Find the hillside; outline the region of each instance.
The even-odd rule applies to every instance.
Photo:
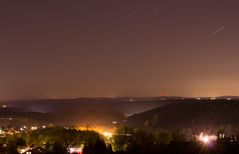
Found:
[[[174,103],[168,105],[151,110],[138,114],[136,114],[128,118],[126,124],[130,126],[137,127],[145,128],[147,126],[166,128],[170,129],[179,128],[191,127],[192,128],[202,128],[205,126],[210,127],[208,126],[231,125],[239,125],[239,101],[233,100],[234,101],[222,100],[203,100],[199,101],[195,100],[179,100]]]

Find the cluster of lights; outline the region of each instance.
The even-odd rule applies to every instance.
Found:
[[[106,137],[108,139],[109,139],[114,135],[112,133],[108,132],[103,132],[102,135]]]
[[[112,124],[117,124],[118,122],[117,121],[113,121]]]
[[[129,102],[135,102],[135,100],[133,99],[129,99]]]
[[[23,132],[32,131],[40,129],[40,128],[45,129],[47,128],[47,126],[43,126],[39,127],[35,126],[30,127],[25,126],[21,127],[18,129],[13,128],[3,129],[0,128],[0,137],[5,137],[6,135],[10,135],[19,134]]]
[[[20,148],[19,151],[20,154],[26,153],[29,149],[30,150],[32,149],[29,147],[25,147],[27,148]]]
[[[208,99],[212,101],[218,99],[215,97],[211,97]],[[199,97],[198,97],[194,98],[199,101],[199,100],[204,99]],[[226,100],[231,101],[233,99],[231,98],[225,98]],[[184,99],[183,97],[182,99]]]
[[[33,130],[37,130],[39,128],[35,126],[32,126],[31,128],[32,132]]]
[[[70,148],[69,149],[69,153],[71,154],[75,153],[74,154],[76,153],[79,154],[82,154],[82,150],[83,152],[82,147],[72,147]]]
[[[216,100],[216,97],[211,97],[210,100]]]
[[[199,136],[197,136],[197,138],[198,140],[205,144],[208,144],[212,142],[212,141],[216,141],[217,140],[217,136],[215,135],[209,135],[202,133],[201,132]]]
[[[110,136],[111,138],[112,136],[112,135],[115,131],[115,127],[111,127],[101,126],[93,125],[95,126],[87,126],[89,127],[83,126],[77,127],[77,130],[85,131],[85,130],[98,132],[99,133],[106,137]],[[113,121],[112,124],[116,124],[118,123],[117,121]]]
[[[21,132],[12,128],[11,129],[5,130],[0,129],[0,137],[5,137],[7,135],[11,135],[20,133]]]

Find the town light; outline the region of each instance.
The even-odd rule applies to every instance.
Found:
[[[70,154],[77,153],[77,154],[81,154],[82,152],[82,148],[80,147],[71,147],[73,148],[69,148],[69,150]]]
[[[202,136],[202,140],[204,143],[208,143],[209,142],[209,138],[206,134],[203,138]]]
[[[203,133],[199,133],[201,134],[198,136],[196,136],[198,140],[204,143],[204,144],[208,144],[213,141],[216,141],[217,140],[217,136],[213,135],[207,135]]]
[[[109,132],[103,132],[102,135],[104,135],[107,139],[108,137],[108,139],[112,137],[113,134]]]

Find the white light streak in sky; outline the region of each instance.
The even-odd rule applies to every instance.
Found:
[[[227,27],[225,26],[222,27],[211,33],[210,32],[210,36],[213,36],[222,31]]]

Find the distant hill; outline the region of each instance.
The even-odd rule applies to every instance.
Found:
[[[29,125],[48,124],[53,122],[56,120],[56,116],[53,115],[49,113],[30,112],[28,112],[22,111],[16,108],[11,108],[11,107],[9,108],[0,108],[0,127],[5,126],[10,126],[19,127],[25,125]]]
[[[58,124],[68,124],[72,125],[76,124],[101,123],[105,124],[106,123],[110,124],[114,121],[123,121],[126,117],[136,113],[140,113],[158,107],[169,104],[169,102],[164,99],[162,101],[161,98],[155,97],[130,98],[128,97],[117,97],[115,98],[88,98],[66,99],[57,99],[35,100],[28,100],[10,101],[0,102],[0,119],[3,115],[12,116],[16,115],[18,116],[25,115],[29,115],[29,113],[38,113],[34,119],[43,119],[40,117],[45,117],[46,114],[42,113],[48,113],[51,117],[45,119],[53,119],[51,120]]]
[[[196,100],[190,99],[192,100],[175,100],[175,102],[165,106],[154,109],[138,114],[132,116],[127,118],[126,124],[133,127],[139,127],[144,128],[148,126],[158,127],[170,129],[190,127],[193,128],[201,128],[210,126],[229,125],[227,124],[234,125],[239,125],[239,101],[235,100],[227,100],[223,99],[217,100]]]

